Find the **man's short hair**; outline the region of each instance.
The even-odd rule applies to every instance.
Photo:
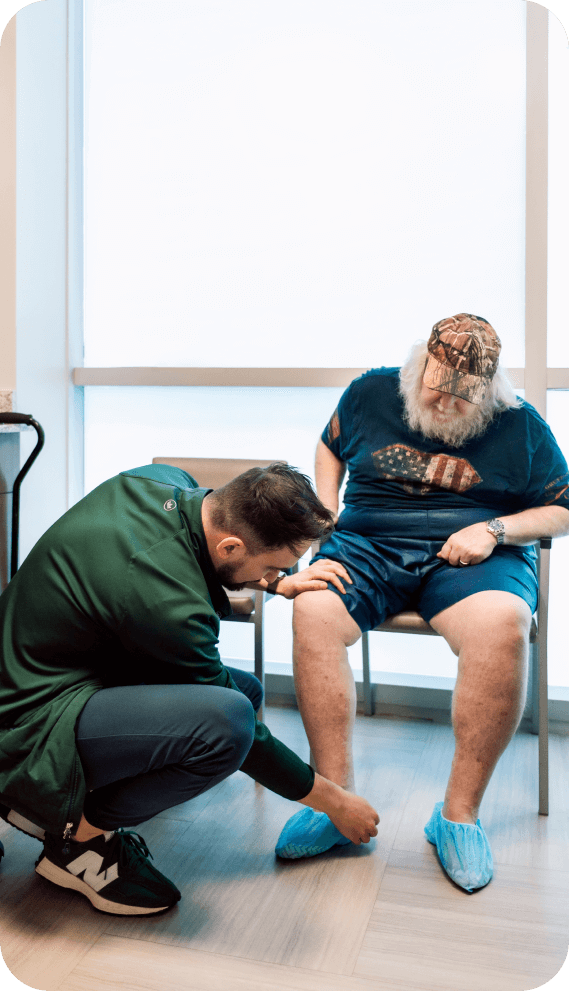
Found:
[[[275,462],[266,467],[256,467],[248,470],[211,494],[211,519],[216,528],[241,538],[252,553],[258,553],[265,548],[287,547],[294,553],[301,544],[321,539],[333,528],[334,522],[332,514],[318,498],[309,478],[296,469],[282,462]]]

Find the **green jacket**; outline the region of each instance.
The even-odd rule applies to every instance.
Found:
[[[231,612],[229,601],[213,570],[201,521],[201,505],[206,492],[183,470],[163,465],[149,465],[112,477],[71,508],[42,536],[0,598],[0,801],[50,832],[63,832],[68,824],[80,822],[86,784],[75,744],[75,723],[91,694],[104,687],[134,684],[209,684],[238,690],[218,654],[219,619]],[[309,794],[315,777],[312,769],[273,736],[264,724],[257,721],[253,745],[241,769],[268,788],[289,799],[297,800]]]

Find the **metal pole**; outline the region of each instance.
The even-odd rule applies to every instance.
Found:
[[[35,447],[17,476],[14,482],[12,496],[12,523],[11,546],[11,569],[10,578],[14,577],[18,568],[19,540],[19,506],[20,490],[22,482],[44,445],[45,435],[42,427],[31,415],[5,412],[0,414],[0,423],[13,424],[21,424],[34,427],[38,439]]]
[[[538,620],[539,664],[539,716],[538,720],[539,730],[538,748],[539,752],[539,814],[544,815],[549,815],[549,765],[548,760],[549,738],[548,713],[548,682],[547,645],[548,623],[549,562],[551,543],[551,538],[542,538],[540,543],[539,605]]]

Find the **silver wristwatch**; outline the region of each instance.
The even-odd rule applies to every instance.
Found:
[[[504,523],[499,519],[495,518],[486,522],[486,530],[495,537],[498,544],[504,544],[505,528]]]

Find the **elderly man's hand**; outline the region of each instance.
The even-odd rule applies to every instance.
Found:
[[[471,525],[460,530],[450,536],[437,555],[441,559],[445,560],[452,566],[474,565],[480,563],[490,556],[497,544],[496,538],[487,531],[485,521]]]
[[[345,593],[345,589],[342,581],[352,585],[352,581],[345,568],[338,562],[326,559],[321,559],[296,574],[286,576],[280,579],[277,586],[277,593],[290,600],[302,592],[322,590],[326,589],[328,582],[332,583],[340,592]]]

